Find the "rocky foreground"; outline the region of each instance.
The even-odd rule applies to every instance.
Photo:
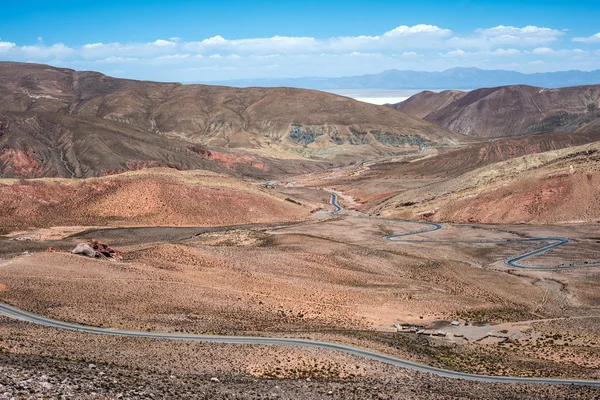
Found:
[[[253,378],[249,376],[232,374],[223,376],[197,375],[168,375],[145,370],[136,370],[113,366],[0,353],[0,399],[33,399],[50,398],[73,399],[147,399],[162,398],[185,399],[351,399],[422,399],[445,398],[480,399],[591,399],[600,394],[597,389],[577,387],[560,387],[545,385],[529,386],[517,385],[480,384],[423,376],[422,380],[363,379],[346,382],[317,381],[309,379],[285,380]]]

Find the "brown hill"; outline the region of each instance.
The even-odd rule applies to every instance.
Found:
[[[592,221],[600,220],[600,141],[589,144],[525,156],[485,166],[445,181],[405,191],[381,204],[376,211],[385,216],[407,218],[424,218],[437,221],[499,223],[550,223]]]
[[[388,167],[381,173],[381,177],[401,177],[412,178],[419,176],[430,178],[443,178],[456,177],[482,167],[496,163],[511,160],[522,156],[533,155],[555,150],[577,146],[600,141],[600,130],[596,131],[566,133],[562,132],[549,133],[542,135],[528,135],[497,139],[465,146],[440,153],[433,157],[428,157],[408,163],[398,163],[392,168]]]
[[[399,103],[390,106],[395,109],[419,118],[423,118],[432,112],[443,108],[466,95],[466,92],[455,90],[447,90],[438,93],[426,90],[418,93],[412,96],[408,99]]]
[[[345,200],[348,207],[357,207],[360,211],[378,210],[378,205],[395,196],[404,200],[392,204],[398,205],[398,213],[406,213],[405,218],[418,218],[420,212],[430,210],[429,205],[418,206],[429,192],[433,193],[439,188],[443,188],[447,181],[452,180],[484,167],[517,159],[527,155],[535,156],[549,151],[575,147],[594,142],[600,141],[600,131],[588,132],[535,134],[497,139],[451,149],[430,149],[422,154],[376,162],[370,162],[340,169],[334,169],[290,179],[294,184],[334,189],[352,197],[353,201]],[[423,188],[423,199],[417,200],[410,199],[415,188]],[[514,175],[515,180],[521,179],[521,175]],[[408,192],[407,196],[401,197],[403,192]]]
[[[302,219],[308,217],[311,210],[310,206],[294,204],[269,191],[228,176],[205,171],[177,171],[161,168],[151,170],[135,171],[105,177],[81,179],[44,178],[24,181],[5,179],[0,179],[0,227],[6,231],[36,227],[63,226],[214,226]]]
[[[594,126],[595,130],[600,124],[600,85],[570,87],[555,89],[549,89],[520,85],[475,90],[464,94],[452,92],[418,94],[401,103],[395,104],[393,108],[424,119],[445,128],[464,134],[487,137],[498,137],[520,135],[529,133],[570,132]]]
[[[345,162],[374,155],[391,154],[407,147],[417,148],[425,144],[458,143],[469,139],[426,122],[384,107],[363,103],[344,97],[317,91],[286,88],[236,88],[215,86],[146,82],[112,78],[95,72],[81,72],[42,65],[2,62],[0,66],[0,94],[3,100],[0,106],[0,176],[45,176],[88,177],[137,168],[146,165],[161,165],[184,169],[207,168],[222,171],[226,168],[262,175],[287,170],[298,171],[298,166],[307,167],[307,161]]]

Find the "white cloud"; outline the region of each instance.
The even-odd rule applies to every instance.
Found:
[[[547,38],[554,40],[565,33],[561,31],[549,28],[533,26],[528,26],[521,28],[500,25],[493,28],[485,29],[479,29],[476,31],[485,36],[494,37],[501,36],[524,37],[530,37]]]
[[[190,57],[190,54],[186,54],[179,54],[165,55],[154,58],[157,60],[179,60],[186,59]]]
[[[268,59],[282,57],[282,55],[278,54],[267,54],[263,55],[250,55],[249,58],[266,59]]]
[[[75,50],[61,43],[53,45],[49,47],[43,45],[25,46],[20,47],[19,49],[23,56],[29,59],[36,60],[59,59],[63,59],[76,54]]]
[[[173,41],[163,40],[159,39],[151,43],[148,43],[148,45],[152,45],[162,47],[172,47],[177,46],[177,43]]]
[[[356,52],[352,52],[347,54],[349,55],[347,56],[356,57],[379,57],[383,54],[379,53],[372,53]]]
[[[0,41],[0,53],[5,53],[16,47],[16,44],[11,42],[6,42]]]
[[[533,71],[569,69],[597,69],[600,64],[600,52],[588,51],[573,48],[572,40],[562,41],[568,32],[545,27],[530,26],[518,27],[501,25],[494,27],[459,33],[435,25],[420,24],[411,26],[402,25],[375,35],[340,36],[325,38],[302,36],[280,36],[230,39],[217,35],[192,41],[185,41],[177,37],[137,43],[110,43],[94,42],[78,47],[69,47],[65,44],[45,45],[42,41],[30,46],[20,46],[9,41],[0,42],[0,55],[2,59],[51,63],[55,65],[76,67],[80,69],[99,69],[103,71],[124,71],[123,76],[146,79],[195,80],[189,77],[190,71],[206,71],[197,80],[224,79],[231,77],[226,71],[236,71],[235,77],[278,76],[336,76],[379,72],[386,69],[440,70],[458,66],[472,66],[487,69],[516,69],[524,72]],[[574,42],[591,42],[600,38],[600,33],[588,38],[573,38]],[[533,64],[542,58],[545,64]]]
[[[153,42],[128,44],[122,44],[117,42],[111,43],[94,43],[83,45],[79,50],[82,57],[87,59],[104,58],[115,56],[127,57],[154,58],[165,55],[176,54],[179,46],[177,42],[159,39]]]
[[[533,26],[527,26],[522,28],[500,25],[496,27],[484,29],[477,29],[473,35],[462,37],[454,37],[447,41],[456,47],[464,47],[484,49],[488,49],[500,46],[510,45],[513,46],[533,46],[540,45],[556,41],[565,33],[561,31],[549,28]]]
[[[509,56],[514,55],[518,55],[522,53],[519,50],[510,48],[511,49],[503,49],[501,48],[491,52],[491,54],[496,55],[505,55]]]
[[[559,58],[570,57],[578,57],[580,58],[590,53],[591,52],[580,49],[563,49],[555,50],[550,48],[544,47],[540,47],[542,48],[537,48],[533,49],[530,53],[534,55],[543,55],[549,57]]]
[[[463,56],[467,53],[461,49],[456,49],[458,50],[451,51],[445,54],[445,56],[452,57],[458,57]]]
[[[254,38],[230,40],[218,35],[201,41],[185,43],[184,48],[189,51],[204,52],[211,51],[245,53],[254,55],[275,53],[284,54],[299,54],[329,52],[336,52],[340,53],[365,50],[380,50],[402,48],[409,48],[416,45],[431,47],[435,43],[451,34],[450,30],[431,25],[420,24],[413,26],[400,26],[384,33],[380,36],[367,36],[363,35],[343,37],[334,37],[327,39],[318,39],[311,37],[274,36],[269,38]],[[440,46],[437,44],[432,47]]]
[[[383,36],[387,37],[410,36],[423,34],[439,36],[444,37],[450,35],[452,32],[449,30],[440,28],[434,25],[419,24],[411,27],[404,25],[395,28],[391,30],[384,33]]]
[[[370,36],[336,37],[330,39],[322,43],[317,43],[322,49],[330,51],[373,50],[390,50],[405,49],[409,50],[416,47],[423,48],[435,48],[444,47],[443,43],[445,39],[453,33],[449,30],[440,28],[434,25],[419,24],[411,27],[403,25],[386,32],[379,36]]]
[[[249,54],[267,54],[275,52],[280,53],[291,53],[314,52],[319,49],[318,43],[315,38],[305,37],[294,37],[276,36],[269,38],[256,38],[229,40],[219,36],[215,36],[210,38],[195,42],[189,42],[184,44],[184,49],[196,52],[208,52],[212,51],[242,53]]]
[[[175,36],[168,40],[158,39],[152,42],[140,43],[105,43],[101,42],[86,44],[74,50],[62,44],[46,47],[42,44],[20,47],[18,53],[27,58],[38,59],[77,57],[90,60],[103,60],[112,57],[160,59],[173,59],[182,58],[180,54],[199,55],[207,57],[216,54],[224,56],[235,54],[241,57],[306,55],[333,54],[383,54],[397,51],[405,56],[426,50],[448,50],[451,57],[461,55],[451,49],[473,49],[481,51],[496,51],[495,55],[515,55],[518,50],[511,48],[505,51],[497,48],[504,45],[519,46],[538,46],[558,39],[564,32],[549,28],[532,26],[518,27],[500,25],[492,28],[478,29],[470,35],[456,35],[450,30],[435,25],[419,24],[412,26],[402,25],[375,36],[362,35],[333,37],[324,39],[309,37],[276,36],[264,38],[247,38],[230,40],[218,35],[198,41],[184,42]],[[4,44],[0,51],[6,52],[8,45]]]
[[[573,42],[592,43],[600,43],[600,32],[588,37],[577,37],[573,38]]]
[[[203,45],[209,46],[214,45],[221,45],[226,43],[229,42],[222,37],[218,35],[204,40],[200,42]],[[194,43],[189,43],[192,44]]]
[[[95,62],[98,63],[129,63],[138,61],[141,59],[130,57],[126,57],[112,56],[110,57],[96,60]]]
[[[104,43],[99,42],[97,43],[87,44],[83,45],[84,50],[85,49],[89,49],[100,48],[106,45],[102,44]]]

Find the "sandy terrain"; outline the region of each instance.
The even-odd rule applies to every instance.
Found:
[[[505,222],[510,223],[550,223],[596,221],[600,218],[598,203],[597,183],[600,169],[598,155],[600,141],[591,144],[521,157],[483,167],[450,179],[438,181],[435,185],[423,185],[417,188],[404,191],[377,207],[376,211],[386,216],[398,218],[412,218],[424,215],[428,210],[427,218],[438,221],[455,221],[497,223]]]
[[[468,245],[421,243],[392,243],[381,240],[390,231],[398,233],[416,228],[408,224],[355,216],[285,226],[193,232],[193,228],[154,228],[155,235],[131,235],[128,229],[89,231],[63,241],[75,243],[86,235],[110,241],[126,256],[122,263],[89,259],[65,253],[35,253],[11,258],[0,267],[0,279],[9,289],[0,293],[1,301],[53,318],[92,325],[174,332],[295,336],[347,342],[439,366],[470,372],[517,375],[598,377],[600,338],[593,330],[576,335],[558,323],[550,335],[545,326],[561,321],[593,322],[599,299],[594,287],[600,276],[597,268],[558,272],[516,271],[504,267],[502,259],[533,247],[529,244],[493,245]],[[526,236],[537,231],[530,226],[455,226],[419,238],[433,237],[438,240],[495,240]],[[548,226],[539,234],[558,234],[580,239],[571,250],[578,263],[593,225]],[[445,338],[425,337],[395,331],[394,324],[414,323],[449,333]],[[548,265],[565,255],[556,250],[539,258]],[[27,248],[35,243],[4,239]],[[461,327],[449,326],[451,320],[460,320]],[[588,258],[599,257],[590,246]],[[551,342],[544,335],[560,338]]]
[[[440,378],[372,363],[356,358],[328,352],[272,347],[223,345],[115,338],[52,330],[3,319],[0,324],[0,337],[7,339],[0,342],[0,389],[6,396],[25,397],[32,396],[55,397],[61,394],[67,398],[183,398],[206,399],[224,398],[337,399],[429,399],[433,398],[490,399],[520,398],[525,399],[553,398],[558,399],[591,399],[598,395],[598,389],[579,387],[536,385],[505,385],[476,383]]]

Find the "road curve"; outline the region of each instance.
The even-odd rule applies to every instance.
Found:
[[[331,215],[335,215],[339,213],[339,212],[343,210],[343,207],[340,206],[338,202],[338,198],[337,194],[330,192],[329,193],[331,197],[330,204],[334,206],[334,211],[330,212]]]
[[[600,381],[568,379],[530,378],[499,376],[490,376],[471,374],[437,368],[352,346],[334,343],[302,339],[263,337],[200,335],[138,331],[91,327],[54,320],[26,312],[5,304],[0,303],[0,314],[38,325],[87,333],[128,337],[134,337],[158,339],[193,341],[216,343],[297,346],[339,351],[352,355],[420,372],[433,374],[441,377],[461,379],[483,382],[510,383],[557,384],[592,386],[600,388]]]
[[[471,241],[419,240],[412,240],[402,239],[405,237],[432,232],[443,229],[443,225],[436,223],[407,220],[387,219],[382,220],[415,224],[426,227],[424,229],[412,231],[406,233],[390,235],[383,238],[387,241],[409,243],[444,243],[467,244],[500,244],[530,242],[535,242],[550,243],[540,248],[505,260],[506,265],[521,269],[552,271],[600,266],[600,264],[591,264],[567,265],[551,267],[533,266],[520,264],[520,262],[528,258],[541,254],[568,243],[570,239],[558,237],[546,237],[515,239],[510,239],[494,241]],[[336,209],[330,214],[338,214],[343,208],[339,205],[337,195],[330,193],[331,197],[331,203]]]

